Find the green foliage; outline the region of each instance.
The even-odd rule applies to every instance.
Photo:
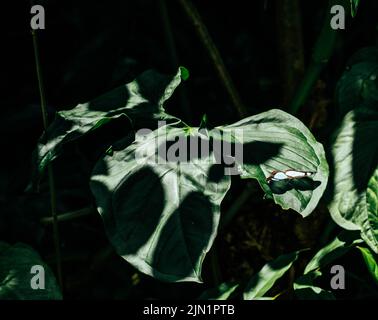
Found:
[[[313,284],[314,280],[322,275],[321,271],[317,270],[303,275],[295,280],[293,287],[296,295],[298,299],[303,300],[336,300],[332,292],[323,289]]]
[[[45,169],[48,163],[52,161],[62,152],[64,145],[71,142],[117,118],[125,117],[133,129],[153,126],[158,120],[173,121],[174,117],[167,115],[164,110],[164,103],[171,97],[176,87],[180,84],[181,79],[188,78],[188,71],[184,68],[180,68],[174,77],[162,75],[153,70],[147,71],[139,76],[133,81],[108,92],[95,99],[83,104],[79,104],[74,109],[57,112],[55,119],[41,138],[38,143],[35,155],[34,185],[38,183],[41,174]]]
[[[49,268],[41,259],[38,253],[28,246],[23,244],[16,244],[12,246],[4,242],[0,242],[0,300],[54,300],[62,298],[61,293],[54,276]],[[31,280],[33,276],[30,269],[35,265],[39,265],[43,267],[45,271],[45,289],[32,289],[31,284]]]
[[[322,276],[322,270],[338,259],[347,254],[352,248],[356,247],[360,249],[363,254],[369,270],[373,275],[376,271],[376,263],[372,255],[367,249],[356,246],[364,241],[359,237],[359,233],[355,231],[343,231],[332,241],[316,253],[306,266],[303,274],[295,280],[294,285],[295,295],[302,300],[335,300],[333,293],[314,284],[315,280]]]
[[[362,242],[357,232],[344,231],[328,244],[317,252],[316,254],[307,265],[304,271],[305,275],[313,271],[315,271],[326,266],[327,265],[348,252],[354,245]]]
[[[358,7],[360,3],[360,0],[350,0],[351,12],[351,16],[354,18],[356,16]]]
[[[351,110],[363,107],[376,108],[378,101],[378,47],[368,47],[359,51],[350,58],[347,65],[347,68],[342,75],[336,87],[336,97],[341,116],[344,115]]]
[[[333,199],[329,206],[331,214],[335,222],[345,229],[354,230],[360,230],[363,238],[375,252],[378,252],[378,223],[377,200],[378,189],[377,178],[378,171],[377,167],[378,141],[375,136],[378,131],[378,112],[373,110],[363,108],[351,111],[346,115],[337,134],[335,142],[332,150],[335,166],[334,186],[335,186]]]
[[[181,77],[185,82],[188,79],[190,75],[189,70],[184,67],[180,67],[179,69],[181,76]]]
[[[17,240],[33,244],[35,250],[25,245],[0,242],[0,299],[61,299],[62,295],[53,274],[36,251],[56,261],[67,298],[188,298],[211,300],[340,299],[377,297],[378,263],[378,47],[368,47],[357,52],[345,63],[345,53],[376,42],[376,20],[369,16],[377,11],[377,2],[354,0],[312,1],[307,7],[281,1],[279,14],[263,5],[256,5],[250,29],[238,24],[248,16],[248,6],[242,3],[236,7],[217,3],[217,19],[237,22],[213,25],[212,6],[204,4],[197,9],[186,0],[175,6],[164,1],[123,1],[111,6],[95,5],[88,8],[83,4],[49,5],[58,37],[43,37],[38,55],[37,31],[32,32],[38,83],[19,74],[35,75],[34,65],[16,55],[4,70],[9,86],[8,96],[3,97],[3,150],[13,150],[2,156],[6,163],[0,171],[0,240],[12,243]],[[222,145],[222,150],[212,147],[207,154],[189,154],[172,161],[165,158],[165,149],[181,153],[181,145],[176,145],[178,138],[189,143],[193,141]],[[7,44],[20,52],[30,45],[21,24],[14,24],[11,33],[6,35]],[[334,4],[349,10],[352,18],[345,33],[330,26]],[[346,290],[331,290],[329,285],[330,267],[341,264],[346,272]],[[30,267],[42,265],[46,272],[46,290],[32,290]],[[165,75],[153,70],[146,71],[127,84],[125,80],[147,67],[169,70],[178,66],[178,61],[186,61],[192,70],[180,67],[175,75]],[[59,105],[55,118],[39,140],[35,149],[33,167],[28,166],[30,151],[54,107]],[[279,180],[270,179],[275,171],[291,170],[312,173],[307,177]],[[56,40],[71,29],[69,41],[55,50]],[[278,35],[277,47],[260,34]],[[183,80],[189,83],[168,101]],[[269,108],[280,104],[292,114]],[[301,253],[303,247],[311,247],[312,257]],[[232,171],[248,182],[229,176],[226,171]],[[43,121],[38,103],[36,84],[39,89]],[[215,251],[210,261],[205,260],[210,249]],[[89,101],[107,88],[116,88]],[[49,166],[49,178],[41,181]],[[329,144],[326,151],[318,140]],[[31,183],[23,193],[31,172]],[[276,252],[293,252],[278,257]],[[193,29],[181,23],[192,22]],[[309,23],[300,23],[302,15]],[[196,29],[199,39],[191,35]],[[326,189],[328,198],[321,200]],[[205,283],[211,278],[215,284]],[[265,264],[260,271],[255,267]]]
[[[219,287],[209,289],[202,293],[198,298],[200,300],[226,300],[230,298],[230,297],[236,290],[239,286],[239,284],[231,283],[223,283],[218,286]]]
[[[225,176],[221,170],[219,177],[213,177],[210,171],[215,162],[210,156],[194,159],[189,162],[169,162],[159,157],[159,151],[163,144],[177,137],[186,137],[186,129],[167,125],[137,139],[134,143],[110,156],[106,156],[98,162],[93,171],[91,181],[91,188],[96,200],[99,212],[103,217],[108,236],[119,254],[140,271],[165,281],[201,281],[201,269],[202,263],[214,240],[219,222],[220,214],[220,203],[231,185],[230,176]],[[190,138],[196,135],[192,128]]]
[[[91,180],[91,190],[95,197],[98,209],[104,221],[106,231],[111,242],[121,256],[140,271],[164,281],[201,281],[202,263],[216,236],[220,215],[220,204],[230,186],[230,178],[219,159],[232,154],[218,154],[220,150],[212,149],[206,156],[190,157],[189,161],[159,161],[161,147],[169,152],[172,140],[186,138],[189,146],[193,139],[205,141],[209,144],[220,143],[243,148],[243,157],[236,153],[235,161],[241,177],[257,179],[264,192],[284,209],[293,209],[305,216],[309,215],[317,205],[326,187],[328,176],[328,167],[322,145],[318,143],[308,129],[296,118],[280,110],[273,110],[246,118],[236,123],[211,129],[191,128],[176,118],[165,113],[163,106],[183,78],[187,78],[188,72],[181,68],[174,77],[163,76],[155,72],[146,72],[132,82],[116,89],[88,103],[79,105],[72,110],[60,112],[39,143],[36,153],[39,172],[60,153],[62,146],[122,115],[130,120],[131,130],[144,129],[156,129],[144,135],[137,134],[134,143],[129,136],[108,148],[93,170]],[[272,171],[289,169],[312,172],[314,177],[290,181],[266,183]],[[169,120],[169,125],[157,128],[157,120]]]
[[[246,118],[234,124],[222,127],[218,127],[222,133],[232,133],[233,140],[239,142],[241,137],[236,136],[238,132],[242,132],[244,155],[240,169],[242,178],[252,178],[257,180],[267,196],[271,198],[284,209],[293,209],[305,217],[309,215],[317,205],[326,188],[328,177],[328,166],[322,144],[318,143],[310,132],[298,119],[281,110],[274,109],[266,112]],[[272,182],[268,184],[266,179],[274,170],[283,171],[289,169],[314,172],[314,176],[310,179],[302,179],[289,182]],[[241,130],[233,133],[236,129]]]
[[[246,287],[244,291],[243,296],[244,300],[248,300],[257,299],[263,297],[265,293],[267,293],[269,289],[271,289],[275,282],[279,279],[289,270],[292,265],[297,259],[300,251],[297,251],[292,253],[280,256],[276,259],[267,264],[256,274],[251,278]]]
[[[349,61],[349,68],[345,71],[338,84],[337,89],[338,104],[342,114],[347,113],[336,133],[332,149],[332,153],[334,161],[334,195],[329,207],[332,217],[337,224],[348,230],[360,230],[362,238],[366,241],[374,252],[378,252],[378,144],[377,136],[378,128],[378,51],[376,47],[370,47],[358,51]]]
[[[376,255],[369,250],[369,248],[366,248],[358,246],[356,247],[360,250],[366,265],[372,277],[378,285],[378,265]]]

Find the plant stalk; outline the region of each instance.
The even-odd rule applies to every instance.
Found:
[[[91,207],[87,207],[82,209],[69,212],[57,215],[57,220],[60,222],[67,221],[79,218],[85,216],[90,215],[96,212],[95,208]],[[43,224],[49,224],[53,223],[54,219],[50,216],[51,217],[46,217],[41,219],[40,222]]]
[[[63,281],[61,260],[60,243],[58,223],[57,214],[57,207],[56,194],[55,183],[54,179],[53,168],[50,163],[48,166],[48,177],[50,196],[50,203],[51,213],[53,224],[53,230],[54,246],[56,258],[57,270],[57,276],[59,284],[63,292]],[[39,91],[41,104],[41,108],[43,123],[44,131],[46,132],[48,125],[48,117],[46,99],[41,68],[38,43],[36,32],[35,30],[32,30],[32,34],[34,54]]]

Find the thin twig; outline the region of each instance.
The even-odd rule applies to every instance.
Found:
[[[179,0],[180,3],[196,30],[213,63],[219,77],[227,92],[229,96],[231,101],[239,113],[240,117],[245,117],[248,113],[247,109],[243,103],[231,77],[229,73],[226,68],[218,49],[212,39],[198,11],[195,7],[190,0]]]
[[[82,209],[69,212],[62,214],[57,215],[57,220],[60,222],[67,221],[79,218],[85,216],[90,215],[96,212],[95,208],[91,207],[87,207]],[[53,217],[44,217],[39,221],[43,224],[50,224],[54,221]]]
[[[53,172],[53,168],[50,163],[48,166],[48,176],[50,195],[50,202],[51,212],[53,223],[53,232],[55,252],[56,256],[57,268],[58,281],[63,292],[63,281],[61,259],[60,244],[58,223],[57,214],[56,192]],[[48,117],[46,100],[43,82],[40,60],[38,44],[36,32],[35,30],[32,30],[32,34],[34,54],[39,91],[41,103],[41,109],[43,121],[44,131],[46,132],[48,125]]]

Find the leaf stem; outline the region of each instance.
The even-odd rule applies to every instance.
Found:
[[[63,292],[63,283],[62,270],[61,259],[60,244],[58,223],[57,214],[57,207],[56,194],[55,183],[54,179],[53,168],[50,163],[48,166],[48,178],[50,194],[50,202],[51,212],[53,223],[53,233],[55,253],[56,257],[57,269],[58,282]],[[38,83],[41,105],[41,109],[43,121],[44,131],[46,132],[48,125],[48,117],[46,99],[41,68],[38,43],[37,38],[36,31],[32,30],[33,45],[35,61]]]

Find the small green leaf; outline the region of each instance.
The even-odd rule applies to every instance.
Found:
[[[19,243],[12,246],[3,242],[0,242],[0,300],[60,300],[62,297],[59,287],[51,270],[41,259],[38,253],[28,246]],[[36,265],[42,266],[44,270],[45,289],[33,289],[31,286],[31,280],[36,274],[31,274],[31,268]]]
[[[289,270],[292,265],[297,259],[300,251],[297,251],[292,253],[281,256],[265,265],[260,271],[251,278],[246,287],[243,294],[243,300],[250,300],[260,298],[270,289],[271,289],[275,282],[285,274]]]
[[[208,115],[204,114],[201,120],[201,122],[199,128],[207,128],[208,118],[207,120],[207,116]]]
[[[342,256],[350,250],[354,245],[363,242],[360,238],[358,233],[349,231],[344,231],[339,235],[332,241],[316,253],[315,255],[307,265],[303,274],[307,274],[313,271],[321,268],[327,265]]]
[[[189,70],[182,66],[178,69],[180,69],[181,75],[182,80],[186,81],[189,77],[190,75]]]
[[[369,271],[369,272],[377,284],[378,284],[378,266],[377,261],[374,255],[368,248],[365,248],[358,246],[357,247],[361,252],[364,259],[366,265]]]
[[[238,284],[228,283],[223,283],[218,286],[218,287],[206,290],[206,291],[202,293],[200,297],[197,299],[202,300],[227,300],[235,291],[239,286]]]
[[[294,283],[294,287],[295,295],[301,300],[336,300],[332,292],[323,289],[313,284],[314,280],[322,275],[320,271],[313,271],[304,275],[303,275],[297,279]]]
[[[356,16],[358,8],[360,1],[361,0],[350,0],[351,12],[351,16],[354,18]]]
[[[112,156],[113,154],[113,148],[114,147],[110,146],[109,147],[105,152],[106,155]]]

